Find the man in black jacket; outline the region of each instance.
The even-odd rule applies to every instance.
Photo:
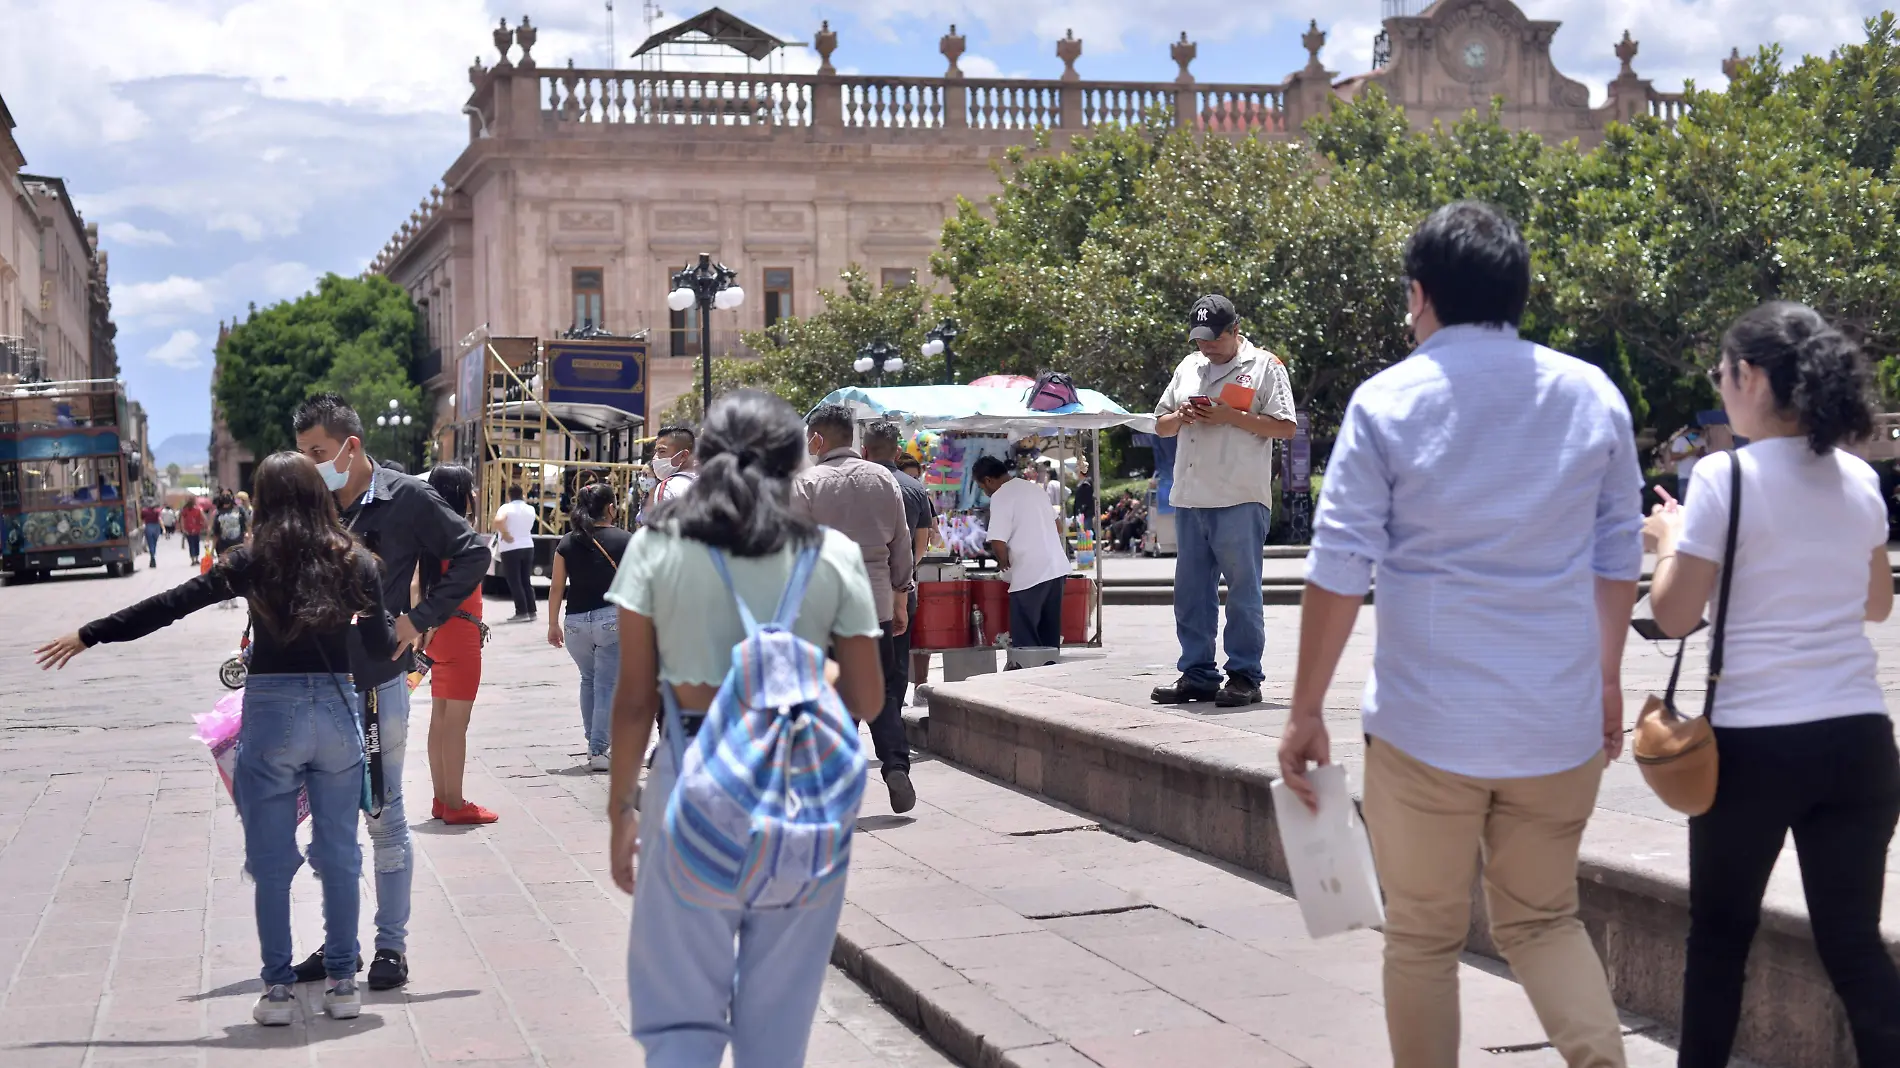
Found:
[[[407,982],[406,935],[411,906],[412,848],[402,795],[402,775],[409,721],[409,695],[406,678],[425,634],[444,623],[482,581],[491,562],[488,549],[458,511],[446,504],[423,480],[382,467],[365,450],[361,420],[342,397],[324,393],[307,401],[294,417],[297,448],[311,459],[336,497],[343,522],[383,563],[384,605],[393,617],[397,648],[394,659],[371,658],[353,641],[351,670],[358,690],[365,695],[365,727],[371,755],[371,783],[380,781],[381,811],[367,819],[373,850],[377,894],[375,955],[367,975],[370,990],[387,990]],[[411,583],[420,560],[447,561],[447,572],[430,584],[421,604],[411,605]],[[323,975],[321,950],[297,967],[299,981]]]

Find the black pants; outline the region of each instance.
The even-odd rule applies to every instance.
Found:
[[[189,558],[194,564],[201,559],[201,534],[186,533],[184,537],[185,545]]]
[[[1846,1010],[1860,1065],[1900,1065],[1900,975],[1881,940],[1879,926],[1887,851],[1900,813],[1900,762],[1889,717],[1864,715],[1790,726],[1716,729],[1721,764],[1716,802],[1708,813],[1690,820],[1691,909],[1679,1068],[1720,1068],[1728,1063],[1741,1008],[1745,963],[1757,928],[1764,890],[1789,829],[1794,835],[1816,949]]]
[[[1061,643],[1061,610],[1066,577],[1059,577],[1010,594],[1010,640],[1013,647],[1059,647]]]
[[[499,557],[503,573],[509,584],[516,616],[532,616],[536,614],[536,600],[531,582],[532,548],[503,551]]]
[[[903,704],[908,686],[910,639],[909,630],[900,636],[891,634],[892,624],[887,620],[879,644],[885,687],[884,703],[880,712],[870,725],[874,750],[885,776],[896,770],[908,771],[910,764],[908,744],[902,713]]]

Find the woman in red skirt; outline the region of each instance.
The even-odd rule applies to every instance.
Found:
[[[434,793],[433,815],[447,824],[489,824],[499,819],[495,813],[467,800],[462,793],[467,747],[467,733],[481,678],[483,644],[488,630],[481,621],[483,598],[479,584],[448,621],[435,630],[426,650],[434,665],[431,671],[433,706],[428,736],[428,748]],[[467,467],[443,464],[432,469],[427,479],[437,494],[473,523],[476,504],[474,477]],[[446,569],[446,562],[432,566],[426,559],[422,565],[423,575],[433,577]]]

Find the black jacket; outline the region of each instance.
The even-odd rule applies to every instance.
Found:
[[[427,630],[442,625],[483,580],[492,560],[487,546],[464,518],[421,479],[376,466],[370,492],[342,512],[343,521],[383,563],[383,602],[392,617],[408,616],[416,629]],[[353,641],[352,666],[359,688],[375,687],[412,669],[413,657],[407,653],[395,661],[369,656]],[[420,605],[410,604],[411,582],[421,559],[449,560],[448,572],[430,586]]]

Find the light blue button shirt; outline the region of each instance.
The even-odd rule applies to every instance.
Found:
[[[1515,330],[1464,325],[1439,329],[1407,359],[1368,380],[1354,393],[1329,461],[1305,573],[1310,583],[1342,595],[1365,594],[1377,567],[1377,644],[1363,703],[1365,731],[1436,768],[1483,779],[1554,774],[1582,764],[1601,748],[1601,673],[1594,579],[1636,580],[1641,572],[1641,478],[1626,402],[1604,373],[1590,364],[1519,338]]]

